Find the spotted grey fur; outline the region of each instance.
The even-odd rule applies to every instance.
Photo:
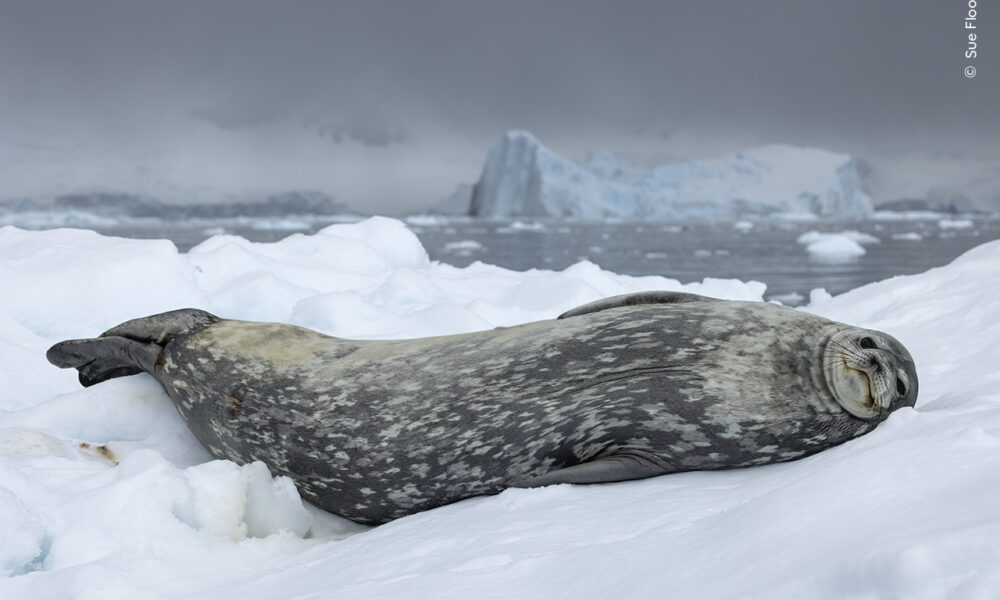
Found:
[[[870,431],[894,409],[915,403],[917,382],[910,354],[891,337],[771,304],[722,301],[687,294],[649,293],[612,298],[587,305],[550,320],[468,334],[394,341],[360,341],[335,338],[296,326],[220,319],[203,311],[186,309],[127,322],[94,339],[65,341],[50,349],[48,359],[59,366],[78,368],[83,385],[144,371],[158,378],[195,436],[216,456],[241,462],[262,460],[276,473],[291,476],[304,497],[322,508],[359,522],[375,524],[472,496],[496,493],[508,487],[626,480],[682,471],[742,467],[792,460],[809,455]],[[853,412],[846,409],[829,380],[833,377],[849,392],[867,384]]]

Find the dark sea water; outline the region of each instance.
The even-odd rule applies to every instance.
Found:
[[[946,264],[972,247],[1000,238],[1000,218],[881,220],[853,223],[767,221],[700,223],[591,223],[556,221],[491,221],[416,217],[409,220],[409,227],[421,240],[432,259],[461,267],[479,261],[517,270],[538,269],[560,270],[586,259],[607,270],[630,275],[661,275],[687,283],[709,277],[760,281],[767,284],[767,297],[794,304],[816,287],[835,294],[896,275],[913,274]],[[102,233],[131,237],[172,239],[183,252],[212,234],[231,233],[256,241],[275,241],[293,233],[311,233],[330,223],[321,219],[302,222],[242,222],[152,223],[93,227]],[[839,233],[850,229],[878,238],[864,243],[864,255],[840,260],[811,255],[797,239],[807,231]]]
[[[534,268],[561,269],[581,260],[589,260],[612,272],[636,275],[662,275],[686,283],[707,277],[762,281],[768,285],[766,297],[797,295],[807,298],[810,290],[821,287],[834,294],[897,275],[914,274],[948,263],[966,251],[988,241],[1000,239],[1000,219],[931,219],[898,221],[884,220],[861,223],[787,222],[690,223],[686,224],[640,223],[596,224],[548,222],[516,223],[454,223],[411,226],[423,242],[431,257],[460,267],[477,260],[519,270]],[[797,239],[808,231],[838,233],[851,230],[878,238],[862,244],[866,254],[857,257],[837,259],[813,255]],[[482,245],[481,249],[465,242],[470,240]]]

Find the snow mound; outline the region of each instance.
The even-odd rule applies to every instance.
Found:
[[[0,265],[0,280],[10,282],[0,295],[0,314],[13,319],[32,332],[46,337],[57,331],[80,337],[105,329],[102,317],[112,311],[119,315],[122,311],[150,314],[172,309],[186,302],[205,303],[203,295],[190,293],[196,286],[196,270],[190,262],[181,258],[173,243],[165,240],[135,240],[100,236],[92,231],[68,229],[30,232],[8,226],[0,229],[0,255],[5,259]],[[37,310],[46,306],[59,306],[57,311]]]
[[[266,465],[258,461],[241,467],[230,461],[215,460],[190,468],[184,472],[190,491],[174,505],[173,512],[181,521],[197,529],[237,541],[252,537],[263,537],[282,532],[288,532],[301,537],[309,531],[313,518],[303,505],[292,481],[286,477],[272,478]]]
[[[606,152],[593,153],[585,164],[577,164],[552,152],[527,131],[509,131],[490,152],[472,196],[470,214],[482,217],[566,217],[586,219],[624,218],[735,218],[745,215],[769,216],[788,215],[857,219],[873,215],[871,200],[861,188],[856,162],[850,156],[816,149],[777,145],[766,146],[700,161],[664,165],[646,172],[623,164]]]
[[[263,465],[213,460],[190,434],[159,385],[145,374],[81,389],[72,374],[52,368],[43,357],[48,344],[66,337],[91,334],[144,312],[194,305],[228,316],[310,324],[334,334],[369,338],[448,334],[549,318],[582,303],[620,293],[659,289],[761,301],[763,283],[708,279],[688,286],[662,277],[625,277],[583,261],[565,270],[515,272],[478,262],[462,269],[430,261],[401,222],[377,219],[271,244],[254,244],[229,236],[215,237],[186,255],[161,242],[108,238],[71,230],[36,232],[0,228],[0,263],[5,289],[0,300],[0,589],[3,600],[52,597],[173,599],[350,597],[521,598],[578,597],[681,598],[992,598],[1000,595],[1000,486],[995,484],[1000,463],[1000,277],[1000,241],[979,246],[945,267],[872,284],[835,297],[815,289],[805,311],[893,334],[911,350],[921,377],[917,407],[899,411],[871,434],[800,461],[753,469],[689,473],[618,484],[517,489],[424,512],[375,528],[363,528],[304,505],[287,479],[272,477]]]

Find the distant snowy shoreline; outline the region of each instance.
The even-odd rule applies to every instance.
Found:
[[[144,215],[106,209],[40,207],[36,205],[14,209],[0,204],[0,226],[9,225],[29,229],[46,229],[62,227],[108,228],[138,225],[152,228],[158,224],[182,222],[199,223],[207,227],[244,226],[259,229],[305,231],[318,225],[334,223],[359,222],[371,216],[345,210],[333,210],[329,212],[315,212],[277,209],[273,211],[241,210],[238,205],[229,205],[209,210],[193,207],[189,210],[183,205],[166,205],[162,211],[147,205]],[[585,217],[562,217],[474,216],[435,213],[415,213],[401,218],[408,223],[418,225],[472,222],[492,222],[518,224],[536,227],[566,222],[592,223],[596,220]],[[979,213],[961,213],[926,211],[883,211],[874,211],[870,219],[877,221],[961,221],[992,216]],[[679,224],[699,222],[733,223],[761,221],[766,222],[806,222],[819,220],[816,215],[804,213],[778,213],[766,216],[720,216],[709,219],[688,218],[671,221]],[[599,220],[608,223],[647,223],[649,218],[638,216],[611,216]]]
[[[586,160],[573,161],[544,146],[530,131],[507,131],[488,153],[476,184],[460,184],[450,198],[434,203],[458,178],[436,183],[439,192],[402,198],[398,191],[386,196],[397,177],[413,177],[414,173],[367,175],[351,169],[351,163],[331,164],[316,160],[324,155],[324,146],[311,138],[288,140],[287,155],[311,160],[258,164],[238,150],[246,140],[229,139],[231,132],[203,131],[209,124],[198,121],[186,124],[213,142],[200,150],[204,156],[136,153],[125,147],[99,145],[82,153],[55,141],[33,143],[0,138],[0,224],[30,225],[44,222],[85,225],[88,220],[111,218],[277,218],[304,215],[362,215],[386,210],[365,203],[371,197],[400,206],[400,212],[412,212],[415,206],[440,215],[513,218],[648,219],[667,221],[767,218],[862,220],[885,215],[941,213],[1000,214],[1000,199],[991,170],[974,176],[966,193],[950,190],[954,164],[921,163],[920,168],[934,174],[940,168],[943,185],[912,196],[882,197],[869,194],[869,184],[879,179],[866,162],[850,155],[822,149],[777,144],[641,169],[605,151],[592,151]],[[393,147],[393,159],[409,163],[403,147]]]

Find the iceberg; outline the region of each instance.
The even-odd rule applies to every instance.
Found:
[[[770,145],[693,162],[673,163],[645,170],[626,165],[607,152],[596,152],[580,165],[546,148],[530,132],[517,130],[506,132],[501,141],[491,149],[481,175],[472,192],[469,211],[472,216],[502,218],[518,217],[595,219],[616,218],[699,219],[782,216],[855,220],[873,216],[872,200],[862,188],[857,162],[851,156],[819,149],[779,145]]]

